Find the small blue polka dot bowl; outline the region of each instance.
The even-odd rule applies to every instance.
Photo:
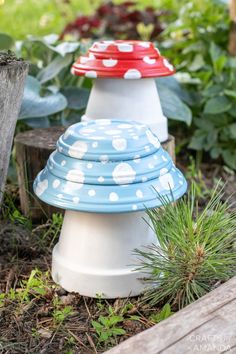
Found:
[[[57,142],[57,149],[50,155],[46,167],[37,176],[34,183],[34,190],[37,196],[46,203],[65,209],[99,213],[116,213],[138,211],[162,206],[163,198],[171,202],[177,200],[186,192],[187,184],[183,174],[175,167],[169,154],[162,148],[158,139],[146,125],[133,121],[100,119],[87,122],[78,123],[70,126]]]

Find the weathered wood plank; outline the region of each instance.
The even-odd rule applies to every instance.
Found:
[[[106,354],[157,354],[162,353],[167,354],[212,353],[236,353],[236,276],[227,282],[166,320],[143,332],[125,341],[119,345],[106,352]]]
[[[28,64],[23,61],[13,61],[12,63],[5,65],[0,65],[0,207],[1,203],[5,184],[6,180],[12,144],[15,127],[18,115],[23,94],[24,84],[28,69]]]

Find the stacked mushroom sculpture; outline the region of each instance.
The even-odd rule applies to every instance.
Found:
[[[154,78],[171,75],[174,73],[174,69],[167,59],[161,56],[159,50],[150,42],[117,40],[115,41],[105,41],[95,42],[85,56],[81,56],[74,64],[72,68],[73,74],[95,79],[85,114],[82,118],[84,122],[92,119],[108,119],[113,118],[125,120],[129,119],[139,121],[149,125],[162,143],[168,139],[168,130],[167,119],[163,114],[157,89]]]
[[[153,208],[161,206],[161,196],[166,196],[171,202],[182,196],[186,190],[186,181],[182,174],[174,165],[168,153],[162,148],[158,139],[146,125],[136,121],[99,119],[74,124],[59,138],[56,151],[52,153],[44,170],[39,173],[34,184],[35,194],[46,203],[66,209],[64,220],[59,241],[53,250],[52,273],[53,279],[68,291],[76,291],[83,295],[94,297],[99,294],[106,298],[124,297],[138,295],[144,289],[145,285],[140,279],[145,275],[136,270],[139,262],[133,252],[135,248],[141,248],[157,242],[157,238],[152,229],[142,218],[146,219],[145,208]]]

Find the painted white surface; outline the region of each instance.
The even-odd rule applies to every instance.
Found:
[[[82,295],[94,297],[98,294],[106,298],[113,298],[139,295],[146,285],[139,278],[146,276],[134,270],[139,262],[137,258],[133,253],[134,249],[149,245],[157,242],[154,234],[151,228],[142,218],[148,219],[144,212],[138,212],[122,214],[102,214],[86,213],[71,211],[66,211],[59,241],[53,250],[52,271],[52,275],[55,282],[59,284],[68,291],[78,292]]]
[[[114,119],[135,120],[143,123],[149,125],[152,130],[158,137],[161,142],[166,141],[168,137],[168,128],[167,119],[163,114],[158,93],[154,79],[129,80],[117,79],[102,79],[100,78],[95,80],[90,96],[85,114],[82,118],[84,121],[92,119]]]

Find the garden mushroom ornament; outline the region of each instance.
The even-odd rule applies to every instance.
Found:
[[[66,210],[59,241],[53,250],[52,271],[53,279],[68,291],[74,291],[86,296],[96,297],[98,294],[105,298],[111,298],[132,296],[140,294],[145,286],[141,279],[145,275],[135,269],[140,263],[132,250],[157,243],[157,238],[152,229],[143,218],[147,219],[145,209],[158,207],[162,205],[162,199],[157,196],[167,196],[171,202],[184,195],[186,188],[186,181],[182,174],[174,165],[168,153],[162,148],[158,139],[147,126],[139,122],[133,121],[99,119],[75,124],[68,128],[58,141],[56,150],[50,156],[46,167],[38,175],[34,183],[34,190],[37,196],[47,203]]]
[[[168,140],[168,130],[167,119],[163,114],[156,85],[154,78],[171,75],[175,72],[174,67],[169,63],[167,59],[161,56],[159,51],[151,42],[122,40],[114,41],[102,41],[94,43],[87,54],[79,58],[73,65],[71,70],[74,75],[81,75],[86,77],[95,79],[85,114],[82,118],[83,122],[93,119],[115,118],[116,119],[127,119],[139,121],[150,126],[152,130],[158,137],[161,142]]]

